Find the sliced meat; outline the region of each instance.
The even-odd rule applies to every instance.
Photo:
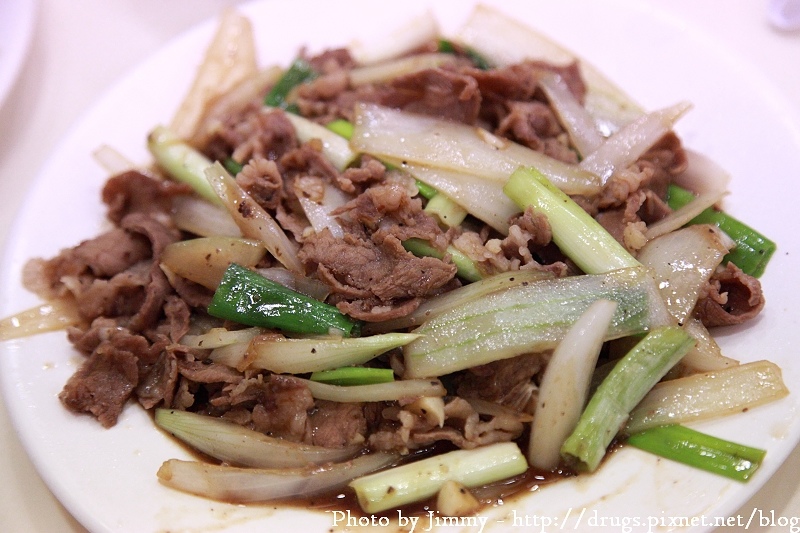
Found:
[[[362,404],[330,402],[318,400],[309,415],[307,420],[306,435],[303,441],[314,445],[332,448],[337,448],[364,442],[367,429],[367,422]]]
[[[759,280],[745,273],[738,267],[732,263],[728,263],[724,268],[714,273],[695,307],[694,315],[698,318],[708,327],[722,326],[739,324],[752,319],[760,313],[766,303]]]
[[[381,104],[411,112],[430,115],[468,124],[474,124],[478,119],[481,102],[481,97],[477,81],[471,76],[443,69],[427,69],[392,80],[387,91],[382,96]]]
[[[371,448],[376,450],[406,453],[410,451],[426,447],[438,442],[449,442],[462,449],[470,449],[493,443],[510,441],[520,436],[523,430],[523,425],[518,419],[511,416],[494,416],[485,421],[465,399],[458,397],[453,397],[446,402],[444,410],[445,414],[445,421],[442,427],[429,422],[419,415],[398,407],[384,408],[383,415],[384,421],[379,428],[370,435],[368,441]]]
[[[105,428],[115,425],[126,403],[131,397],[139,381],[139,373],[136,355],[130,351],[115,345],[113,333],[111,339],[102,341],[70,378],[59,395],[59,399],[70,410],[79,413],[91,413]]]

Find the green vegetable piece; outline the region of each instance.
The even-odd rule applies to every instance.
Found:
[[[394,381],[394,373],[392,369],[365,367],[343,367],[335,369],[315,372],[311,374],[310,379],[312,381],[342,386],[350,386],[367,385],[379,383],[386,383]]]
[[[723,262],[731,262],[748,274],[757,278],[763,274],[768,263],[777,248],[776,243],[725,212],[709,207],[688,223],[693,224],[714,224],[736,242],[736,247],[724,257]],[[693,193],[673,184],[668,188],[668,205],[673,209],[677,209],[687,204],[694,199]]]
[[[173,179],[190,185],[197,194],[214,204],[221,205],[221,200],[209,183],[205,175],[205,170],[213,164],[206,156],[191,146],[169,129],[163,126],[157,126],[149,134],[147,140],[148,149],[158,163]]]
[[[346,139],[350,139],[352,136],[354,128],[354,125],[350,122],[344,119],[336,119],[327,124],[326,126],[328,129]]]
[[[478,69],[485,70],[489,70],[491,67],[490,63],[481,55],[471,48],[458,45],[447,39],[440,39],[438,43],[438,51],[444,53],[457,54],[460,52],[466,55]]]
[[[457,268],[457,275],[463,279],[473,282],[483,278],[482,274],[475,263],[467,256],[453,246],[449,246],[446,251]],[[404,241],[402,244],[405,249],[418,257],[427,257],[444,258],[444,254],[432,246],[426,241],[416,238],[411,238]]]
[[[277,82],[265,97],[264,104],[271,107],[277,107],[289,111],[289,104],[286,100],[290,92],[297,86],[314,78],[318,75],[307,61],[297,58],[290,67]]]
[[[416,180],[415,184],[417,187],[419,194],[426,199],[429,200],[436,196],[438,192],[435,188],[423,182]]]
[[[230,157],[225,160],[223,164],[225,168],[231,175],[235,176],[245,167],[242,164]]]
[[[749,480],[758,468],[766,455],[766,451],[708,435],[680,425],[668,425],[655,427],[630,436],[627,441],[630,445],[659,456],[742,482]]]
[[[631,411],[647,393],[693,346],[694,340],[682,328],[675,326],[664,326],[651,331],[618,362],[594,393],[581,416],[575,429],[562,446],[561,453],[563,460],[580,470],[595,471],[610,444],[626,421]]]
[[[289,332],[308,334],[328,334],[332,332],[338,332],[347,337],[357,335],[360,329],[359,323],[340,312],[337,308],[291,290],[248,269],[236,264],[231,264],[226,270],[208,308],[208,312],[213,316],[251,326],[280,329]]]
[[[520,168],[512,174],[503,189],[506,195],[523,211],[530,206],[546,215],[551,227],[554,242],[564,254],[574,261],[576,265],[588,274],[597,274],[623,268],[641,266],[639,262],[604,228],[566,194],[555,186],[540,172],[533,168]]]
[[[521,474],[527,470],[528,464],[515,442],[502,442],[479,447],[474,449],[463,449],[436,455],[379,472],[354,479],[349,484],[354,490],[362,509],[368,513],[376,513],[425,499],[435,495],[447,481],[455,481],[469,487],[485,485]]]

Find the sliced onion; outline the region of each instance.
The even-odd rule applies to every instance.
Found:
[[[167,486],[189,493],[220,501],[237,502],[263,502],[299,496],[305,497],[341,488],[354,479],[389,466],[398,461],[398,455],[383,453],[373,453],[358,457],[350,461],[317,467],[286,469],[268,469],[242,468],[171,459],[162,464],[158,472],[158,479]]]
[[[248,363],[247,357],[250,344],[250,340],[227,344],[214,348],[211,352],[208,357],[213,362],[226,365],[242,372],[247,369]]]
[[[190,412],[163,408],[158,408],[155,413],[155,420],[157,425],[193,448],[221,461],[235,465],[259,468],[300,468],[348,460],[357,455],[363,449],[360,444],[337,448],[329,448],[303,444],[269,436],[224,419]]]
[[[324,193],[320,203],[301,194],[298,195],[298,199],[306,217],[309,221],[315,232],[319,233],[327,228],[335,238],[343,238],[344,234],[344,230],[335,216],[330,213],[337,208],[342,206],[350,200],[350,196],[331,184],[326,182],[324,186]]]
[[[503,184],[498,181],[491,180],[457,171],[414,164],[403,164],[400,160],[394,162],[420,181],[435,188],[476,218],[484,222],[504,235],[508,235],[509,225],[509,219],[520,212],[519,208],[503,191]]]
[[[93,151],[92,156],[109,174],[114,175],[136,168],[135,164],[117,150],[109,145],[103,144]]]
[[[579,60],[582,75],[587,86],[585,106],[601,128],[602,135],[607,136],[642,114],[642,108],[602,73],[585,60],[580,58],[557,42],[494,8],[479,3],[456,35],[459,40],[476,51],[492,63],[501,66],[517,63],[528,59],[544,61],[559,65],[567,65]]]
[[[265,255],[266,251],[260,241],[235,237],[214,236],[178,241],[166,246],[162,252],[161,261],[173,273],[213,290],[217,288],[225,271],[232,262],[249,267],[256,265]]]
[[[360,41],[353,41],[348,48],[358,64],[365,65],[383,62],[409,53],[420,48],[425,45],[438,39],[441,34],[438,22],[431,11],[427,11],[403,23],[401,27],[388,31],[382,31],[376,40],[368,42]]]
[[[185,346],[192,348],[205,349],[213,349],[233,344],[249,342],[264,331],[259,328],[247,328],[235,330],[229,330],[222,327],[210,328],[206,333],[198,334],[186,334],[180,339],[180,343]]]
[[[201,237],[220,236],[241,237],[242,233],[230,215],[224,208],[210,203],[197,196],[192,195],[173,198],[172,203],[172,217],[173,221],[179,229]]]
[[[297,255],[297,245],[290,240],[279,224],[238,185],[233,177],[224,169],[220,163],[216,162],[206,170],[206,175],[210,184],[222,201],[244,236],[260,240],[271,254],[289,270],[299,274],[304,274],[304,268]]]
[[[694,373],[725,369],[739,364],[739,362],[724,355],[719,345],[702,322],[698,318],[688,317],[682,327],[695,339],[695,346],[680,360],[680,366],[685,372]]]
[[[787,396],[789,392],[783,381],[780,368],[771,361],[757,361],[719,370],[661,382],[650,391],[631,413],[624,432],[630,434],[656,426],[692,422],[737,413]]]
[[[649,240],[673,231],[675,231],[686,225],[694,218],[706,209],[713,206],[722,200],[726,193],[723,191],[717,191],[703,193],[697,196],[687,204],[669,214],[662,219],[648,226],[645,232],[645,237]]]
[[[339,337],[304,339],[298,339],[262,337],[255,338],[251,343],[247,357],[249,367],[268,370],[277,373],[286,373],[299,374],[333,369],[346,366],[363,364],[388,351],[402,346],[417,338],[415,334],[394,332],[379,335],[345,338]]]
[[[46,332],[62,330],[70,326],[79,324],[83,321],[74,302],[57,299],[48,302],[4,318],[0,322],[0,341],[15,339]]]
[[[603,144],[604,140],[598,129],[593,117],[589,113],[574,96],[564,80],[559,75],[553,74],[541,78],[539,83],[569,136],[572,143],[582,157],[595,151]]]
[[[354,131],[350,142],[354,149],[373,155],[381,159],[385,158],[474,175],[498,182],[505,183],[510,175],[521,166],[534,167],[545,175],[557,186],[569,194],[593,195],[599,191],[600,186],[599,177],[575,165],[567,164],[524,146],[496,136],[480,128],[428,116],[400,111],[377,105],[361,103],[355,106]]]
[[[542,377],[532,426],[527,458],[530,465],[547,470],[554,470],[561,460],[560,449],[577,424],[587,399],[592,376],[601,349],[618,303],[600,298],[589,306],[567,332],[552,354]]]
[[[266,69],[261,70],[246,78],[230,90],[221,95],[210,103],[190,140],[192,146],[203,146],[207,144],[212,135],[222,127],[224,120],[237,110],[241,109],[266,93],[268,87],[275,83],[284,72],[278,65]]]
[[[286,118],[291,122],[295,129],[298,139],[302,142],[307,142],[313,139],[318,139],[322,144],[322,151],[325,156],[339,171],[343,171],[356,158],[357,154],[350,147],[348,140],[322,125],[300,116],[293,113],[285,113]]]
[[[600,177],[604,183],[617,171],[626,168],[637,160],[659,140],[671,130],[678,119],[690,109],[691,105],[685,101],[673,106],[643,115],[627,125],[609,138],[598,148],[593,152],[587,155],[580,163],[580,167]]]
[[[690,226],[661,236],[648,242],[639,252],[637,259],[644,265],[651,269],[669,313],[681,324],[689,317],[703,288],[729,249],[724,244],[725,237],[715,226],[702,224]]]
[[[367,66],[355,68],[349,71],[350,83],[354,86],[358,86],[390,80],[394,78],[428,69],[434,69],[446,65],[454,63],[456,57],[451,54],[439,53],[428,53],[426,54],[417,54]]]
[[[698,194],[709,193],[720,193],[727,190],[730,180],[730,174],[718,164],[707,156],[685,147],[684,151],[687,158],[687,165],[685,171],[673,178],[673,182],[677,185]]]
[[[200,66],[189,92],[179,107],[172,121],[170,128],[182,139],[188,139],[192,137],[209,102],[228,91],[245,79],[253,75],[257,70],[255,44],[252,33],[252,25],[249,19],[233,9],[227,9],[223,13],[219,26]]]

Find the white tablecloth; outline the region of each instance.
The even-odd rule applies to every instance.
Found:
[[[0,246],[4,243],[9,226],[22,199],[28,182],[68,130],[108,87],[132,67],[159,49],[171,38],[199,22],[218,15],[223,6],[237,4],[232,0],[84,0],[78,1],[40,0],[35,31],[26,63],[16,84],[0,112]],[[743,61],[751,64],[800,106],[800,32],[778,32],[768,26],[765,15],[767,0],[730,1],[726,0],[650,0],[704,31],[723,46],[735,49]],[[76,532],[84,530],[53,497],[38,476],[13,432],[4,407],[0,406],[0,468],[0,531],[33,533]],[[751,509],[774,510],[776,516],[800,517],[800,455],[799,448],[789,458],[785,465],[741,511],[748,515]],[[750,531],[785,532],[787,528],[752,527]]]

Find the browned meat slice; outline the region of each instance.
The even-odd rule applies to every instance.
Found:
[[[389,89],[382,96],[381,104],[411,112],[431,115],[473,125],[477,121],[480,109],[481,97],[476,80],[471,76],[442,69],[428,69],[394,79],[389,85]]]
[[[716,272],[711,279],[695,308],[694,313],[707,327],[721,326],[739,324],[751,319],[758,315],[765,305],[765,300],[759,280],[745,273],[733,263],[728,263],[725,268]]]
[[[493,416],[484,421],[467,400],[459,397],[453,397],[444,405],[445,421],[442,427],[428,421],[421,416],[399,407],[390,407],[383,410],[384,421],[378,429],[370,435],[368,442],[373,449],[387,451],[397,451],[404,453],[443,441],[450,442],[459,448],[468,449],[497,442],[510,441],[520,436],[523,430],[523,423],[513,416]]]
[[[318,400],[308,416],[306,434],[304,441],[310,444],[333,448],[341,447],[364,442],[367,429],[367,423],[362,404],[330,402]]]
[[[102,191],[102,199],[108,208],[107,217],[113,222],[118,223],[129,213],[144,213],[149,214],[157,212],[164,213],[169,213],[171,200],[174,196],[190,194],[192,190],[190,186],[171,180],[161,180],[153,178],[135,170],[130,170],[111,177],[106,183]]]
[[[101,341],[77,371],[69,379],[59,397],[67,408],[77,413],[89,413],[95,416],[104,427],[110,427],[116,424],[119,416],[138,383],[139,373],[136,354],[122,347],[115,345],[114,336],[123,337],[128,333],[118,332],[108,340]]]
[[[541,371],[546,363],[546,359],[541,354],[529,354],[502,360],[471,368],[459,374],[457,389],[458,395],[467,398],[477,398],[508,406],[520,411],[532,412],[531,402],[535,388],[532,382],[533,377]]]

